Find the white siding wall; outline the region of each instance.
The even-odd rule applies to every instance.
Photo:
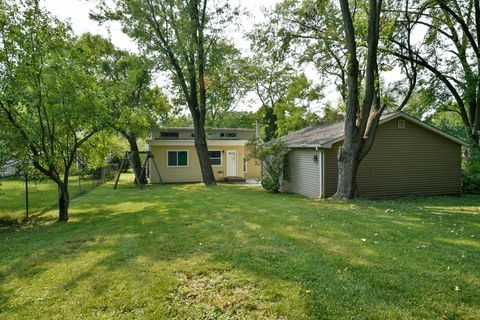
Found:
[[[286,192],[297,193],[309,197],[316,198],[320,198],[320,168],[322,160],[321,152],[313,149],[293,149],[289,154],[290,178],[287,180],[283,179],[281,190]],[[318,162],[313,161],[316,154],[318,157]]]

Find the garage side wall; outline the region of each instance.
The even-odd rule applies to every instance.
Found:
[[[320,152],[312,149],[294,149],[288,153],[289,179],[283,179],[281,189],[281,191],[301,194],[308,197],[316,198],[320,197],[320,172],[321,156]],[[316,163],[314,159],[315,155],[319,159]]]
[[[402,195],[445,194],[461,194],[461,146],[418,125],[405,119],[405,129],[398,129],[398,118],[381,125],[378,130],[374,144],[371,150],[361,163],[357,177],[358,190],[361,197],[376,197]],[[339,142],[330,149],[325,149],[325,189],[327,197],[333,195],[337,187],[338,176],[337,151],[344,142]]]

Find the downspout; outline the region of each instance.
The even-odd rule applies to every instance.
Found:
[[[324,189],[325,191],[324,184],[324,159],[324,149],[320,149],[317,147],[316,146],[316,151],[319,151],[318,157],[319,159],[319,198],[323,199],[325,196],[325,194]]]

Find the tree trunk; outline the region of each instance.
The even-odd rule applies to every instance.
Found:
[[[68,189],[68,185],[61,183],[63,184],[58,184],[59,192],[59,217],[58,221],[60,222],[64,222],[68,221],[69,217],[68,211],[69,209],[70,197]]]
[[[344,200],[353,199],[358,197],[358,193],[356,181],[356,177],[357,173],[361,160],[359,157],[358,145],[353,145],[349,147],[345,146],[341,147],[338,152],[339,157],[338,162],[338,180],[337,189],[336,193],[331,197],[339,200]]]
[[[142,164],[140,156],[139,151],[137,140],[137,137],[133,134],[126,136],[130,146],[130,155],[133,168],[135,175],[135,183],[138,183],[136,177],[140,177],[140,179],[139,183],[142,184],[147,184],[147,178],[145,172],[142,172]]]
[[[203,182],[207,185],[212,185],[216,184],[216,182],[211,164],[210,163],[206,138],[206,134],[204,128],[199,126],[195,125],[195,146],[197,153],[200,165],[202,176]]]

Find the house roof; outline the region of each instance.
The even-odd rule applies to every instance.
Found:
[[[210,131],[228,131],[247,132],[254,132],[255,130],[256,129],[242,128],[205,128],[205,130]],[[163,131],[190,131],[194,130],[194,127],[160,127],[156,130]]]
[[[292,133],[281,138],[286,147],[293,148],[330,148],[335,143],[344,140],[344,121],[330,125],[316,125]],[[379,125],[395,119],[399,117],[402,117],[426,129],[454,142],[463,145],[468,145],[466,142],[453,136],[407,114],[399,111],[382,115]]]

